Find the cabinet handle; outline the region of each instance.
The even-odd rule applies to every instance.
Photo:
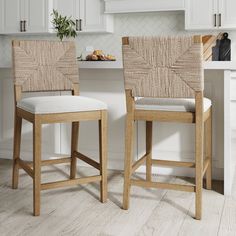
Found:
[[[80,20],[76,19],[76,31],[79,31],[79,21]]]
[[[217,25],[217,21],[216,23],[217,19],[217,14],[214,14],[214,27],[218,26]]]
[[[23,32],[23,21],[20,21],[20,32]]]
[[[82,19],[79,19],[79,31],[82,31]]]
[[[221,27],[221,12],[219,15],[219,27]]]
[[[26,20],[24,20],[24,32],[26,32]]]

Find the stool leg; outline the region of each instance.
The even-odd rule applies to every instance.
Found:
[[[209,165],[206,171],[206,189],[211,190],[212,188],[212,110],[210,113],[210,116],[206,122],[205,132],[206,132],[205,144],[206,152],[206,157],[209,158]]]
[[[70,175],[70,179],[75,179],[76,177],[76,166],[77,158],[74,153],[74,151],[77,151],[78,146],[79,130],[79,122],[72,122],[71,139],[71,158]]]
[[[124,171],[125,169],[124,176],[124,182],[123,201],[123,209],[127,210],[129,207],[130,190],[131,186],[130,185],[130,181],[132,169],[133,148],[133,142],[134,128],[134,124],[133,115],[129,113],[128,112],[126,119],[126,123],[125,142],[125,156]]]
[[[39,216],[40,214],[40,200],[41,180],[41,123],[36,119],[33,125],[33,168],[34,172],[33,185],[33,198],[34,212],[34,216]]]
[[[107,200],[107,134],[107,111],[102,111],[102,117],[100,121],[99,119],[99,138],[100,162],[100,174],[102,178],[101,182],[100,183],[100,198],[102,203],[106,202]]]
[[[196,166],[195,170],[195,174],[196,196],[195,203],[196,219],[200,220],[202,216],[202,185],[203,179],[202,175],[203,171],[203,141],[204,133],[203,122],[199,121],[201,120],[196,119],[195,134],[195,159]]]
[[[14,137],[13,154],[13,170],[12,183],[12,187],[13,189],[17,189],[18,187],[19,171],[19,167],[18,160],[20,156],[20,152],[21,138],[22,120],[22,118],[17,116],[17,114],[15,114],[14,133]]]
[[[146,162],[146,179],[147,181],[151,181],[152,169],[152,121],[146,121],[146,153],[147,157]]]

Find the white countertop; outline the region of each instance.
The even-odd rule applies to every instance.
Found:
[[[236,61],[206,61],[208,62],[204,62],[204,69],[215,70],[236,70]]]
[[[79,68],[84,69],[123,69],[123,65],[122,61],[79,61]]]
[[[82,69],[123,69],[123,65],[122,61],[79,61],[79,68]],[[236,61],[206,61],[208,62],[204,62],[204,69],[211,70],[236,70]],[[1,67],[0,65],[0,69],[11,69],[11,67]]]
[[[79,68],[84,69],[123,69],[123,66],[122,61],[80,61],[79,64]],[[208,62],[204,62],[204,69],[215,70],[219,69],[220,70],[236,70],[236,61],[206,61]]]

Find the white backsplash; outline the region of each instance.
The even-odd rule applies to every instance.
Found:
[[[121,40],[122,36],[154,35],[166,35],[187,34],[191,34],[202,33],[200,32],[191,32],[184,30],[184,12],[158,12],[156,13],[143,13],[121,14],[115,14],[115,32],[111,34],[110,33],[104,34],[79,34],[78,38],[76,38],[77,46],[77,55],[79,56],[84,51],[86,46],[93,46],[94,49],[102,49],[106,53],[112,54],[116,56],[118,60],[121,59]],[[11,40],[16,38],[25,39],[55,39],[55,36],[51,35],[45,36],[26,36],[22,37],[18,36],[0,36],[0,67],[7,67],[11,66]],[[229,32],[232,40],[233,48],[235,48],[236,36],[236,31],[232,31],[234,32]],[[232,50],[232,58],[234,59],[236,56],[235,50]],[[215,33],[207,31],[208,32],[201,32],[204,34]]]

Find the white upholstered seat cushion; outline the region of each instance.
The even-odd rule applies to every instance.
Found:
[[[40,97],[35,97],[25,98],[21,100],[17,103],[17,107],[34,114],[47,114],[58,113],[75,112],[92,111],[99,110],[103,110],[107,109],[107,105],[105,103],[95,99],[81,96],[44,96]]]
[[[195,112],[195,99],[191,99],[173,98],[136,98],[135,104],[135,108],[141,110],[153,110],[168,111],[187,112]],[[203,101],[204,105],[204,112],[208,110],[211,106],[212,104],[210,99],[206,98],[205,97]]]

